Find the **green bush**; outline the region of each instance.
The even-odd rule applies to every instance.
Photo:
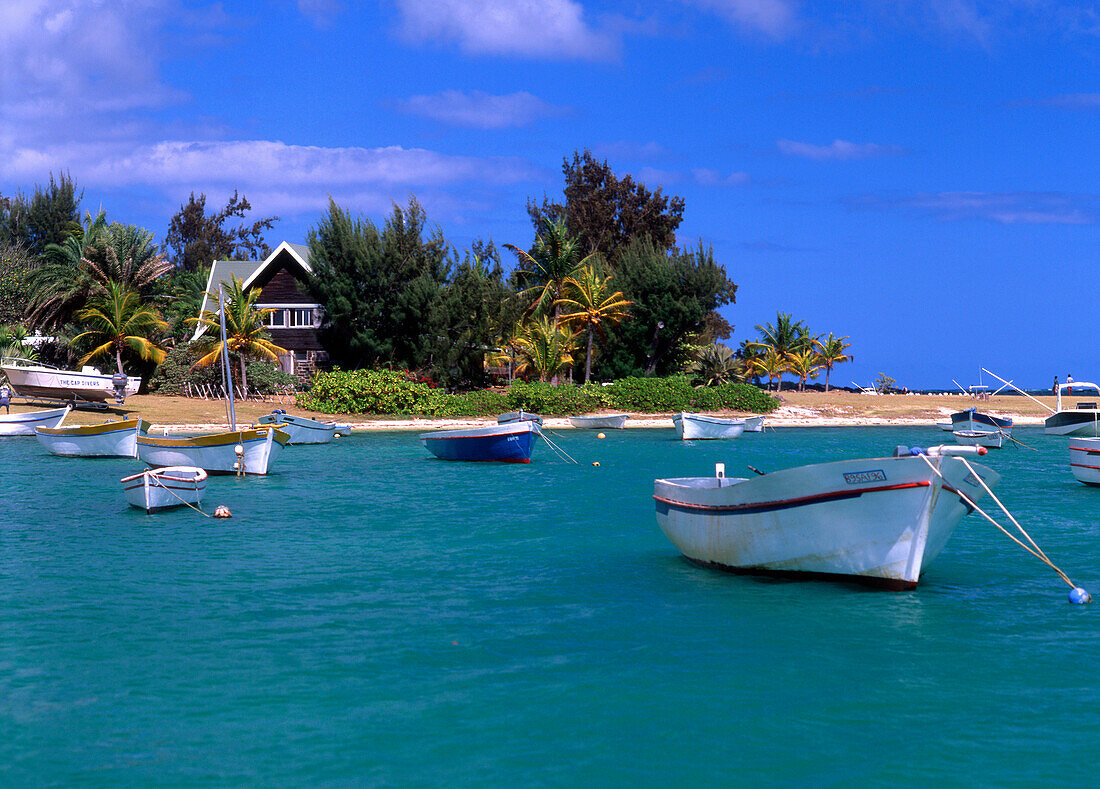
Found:
[[[434,413],[435,416],[449,417],[472,416],[494,416],[509,410],[506,394],[487,390],[476,390],[470,392],[441,396],[439,405]]]
[[[298,380],[295,376],[285,372],[277,366],[269,361],[253,360],[246,365],[246,371],[249,394],[268,394],[290,387],[296,386]]]
[[[606,388],[612,407],[635,412],[673,412],[685,410],[737,410],[758,413],[768,413],[780,405],[776,399],[756,387],[746,384],[726,383],[716,387],[693,387],[688,376],[672,376],[663,378],[644,378],[636,377],[621,379]]]
[[[330,372],[319,372],[314,375],[310,391],[298,393],[296,400],[298,406],[308,410],[330,413],[347,413],[388,415],[433,414],[440,405],[443,394],[426,383],[410,380],[405,372],[393,370],[366,370],[344,371],[337,368]]]
[[[591,383],[578,386],[567,384],[553,386],[547,383],[514,381],[507,391],[507,410],[525,410],[545,416],[558,416],[591,412],[608,407],[611,404],[604,387]]]
[[[175,346],[169,350],[164,361],[157,368],[149,382],[149,391],[159,394],[178,395],[186,394],[187,390],[186,384],[189,383],[193,386],[209,384],[220,387],[222,383],[221,364],[216,364],[203,368],[191,369],[197,357],[184,342]]]

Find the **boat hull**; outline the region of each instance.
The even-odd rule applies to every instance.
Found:
[[[205,494],[207,479],[207,472],[201,468],[184,466],[153,469],[123,478],[121,482],[128,503],[149,513],[189,504],[194,505],[200,504]]]
[[[1084,436],[1093,437],[1100,437],[1100,410],[1066,410],[1057,412],[1046,419],[1044,423],[1044,433],[1050,435]]]
[[[1075,438],[1069,445],[1069,454],[1070,468],[1073,475],[1078,481],[1090,486],[1100,486],[1100,438]]]
[[[732,439],[741,436],[745,429],[745,419],[730,419],[683,412],[673,417],[673,423],[678,436],[684,440],[709,439]]]
[[[137,449],[136,440],[138,435],[147,433],[150,425],[139,418],[93,425],[51,428],[45,427],[36,428],[35,435],[40,444],[52,454],[64,457],[137,457]]]
[[[762,416],[747,417],[743,420],[745,424],[744,431],[748,433],[763,432],[765,417],[761,415]]]
[[[948,481],[944,484],[920,456],[840,461],[794,468],[744,480],[714,477],[655,480],[656,516],[661,529],[682,554],[693,561],[736,572],[786,575],[843,576],[873,585],[897,589],[914,588],[922,572],[944,546],[956,525],[971,509],[955,491],[961,490],[975,503],[985,492],[957,457],[931,458]],[[991,488],[999,481],[999,474],[983,466],[971,464]]]
[[[498,424],[509,424],[524,421],[529,421],[535,423],[541,428],[544,421],[542,416],[521,410],[516,412],[510,412],[502,414],[497,417]]]
[[[54,428],[60,425],[71,409],[68,407],[63,408],[32,412],[25,412],[10,414],[0,414],[0,436],[33,436],[38,427]]]
[[[537,424],[531,421],[525,420],[477,428],[440,431],[420,435],[421,442],[432,454],[441,459],[456,461],[529,463],[535,438],[540,432]]]
[[[45,367],[17,365],[3,365],[2,370],[8,377],[13,393],[21,396],[92,402],[104,402],[116,396],[112,376],[61,370]],[[125,396],[131,396],[137,393],[141,383],[141,378],[128,377],[124,392]]]
[[[988,448],[1002,448],[1006,433],[999,431],[963,430],[955,430],[953,434],[957,443],[961,445],[981,446]]]
[[[587,416],[571,416],[568,418],[572,427],[580,429],[623,429],[627,420],[630,416],[626,414],[617,414],[613,415]]]
[[[282,413],[273,413],[261,417],[256,421],[260,425],[273,425],[287,433],[290,437],[289,443],[293,445],[314,444],[324,444],[332,441],[337,431],[337,423],[316,420]]]
[[[1002,418],[983,413],[972,408],[951,415],[952,432],[960,431],[991,432],[1001,430],[1009,432],[1013,425],[1013,420],[1009,418]]]
[[[272,425],[256,429],[234,431],[203,436],[171,438],[167,437],[137,436],[138,457],[152,467],[191,466],[203,469],[210,474],[228,474],[267,475],[272,464],[289,440],[289,435]],[[234,448],[238,443],[243,449],[243,470],[237,468],[238,458]]]

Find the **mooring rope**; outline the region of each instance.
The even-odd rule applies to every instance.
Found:
[[[182,503],[190,507],[204,516],[210,518],[211,516],[189,502],[185,500],[169,488],[161,483],[160,479],[154,475],[152,479],[155,484],[163,489],[176,498]]]
[[[540,428],[539,434],[543,439],[551,448],[553,450],[561,456],[575,464],[580,464],[576,460],[547,437],[544,432]]]
[[[981,477],[963,457],[957,457],[978,481],[981,486],[1029,542],[1030,546],[1016,537],[981,508],[961,490],[954,489],[957,494],[969,506],[985,518],[993,525],[1026,551],[1050,567],[1073,589],[1077,588],[1068,576],[1050,560],[991,490]],[[947,480],[940,471],[925,455],[921,454],[921,458],[943,482]]]

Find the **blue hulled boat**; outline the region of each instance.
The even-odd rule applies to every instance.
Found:
[[[980,412],[974,406],[963,411],[951,414],[952,431],[970,431],[987,432],[1008,431],[1013,427],[1013,420],[1009,418],[1001,418]]]
[[[535,437],[540,433],[539,426],[533,422],[524,420],[514,422],[473,428],[439,431],[421,434],[420,438],[427,449],[440,459],[466,461],[494,461],[520,463],[529,463]]]

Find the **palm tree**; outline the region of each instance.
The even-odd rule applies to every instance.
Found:
[[[555,323],[560,315],[560,306],[556,303],[562,298],[565,280],[575,276],[594,259],[595,254],[581,258],[576,239],[569,237],[564,219],[554,222],[543,218],[533,251],[528,253],[511,244],[502,245],[516,255],[519,265],[515,273],[521,289],[520,296],[533,299],[530,311],[544,311],[553,304]]]
[[[768,346],[761,355],[753,357],[748,363],[751,367],[753,374],[766,376],[770,385],[773,380],[781,380],[782,373],[790,370],[790,363],[786,356],[779,354],[775,348]]]
[[[158,252],[151,232],[137,226],[112,223],[105,234],[101,234],[86,245],[81,261],[92,277],[101,287],[112,281],[121,283],[138,292],[145,292],[152,282],[172,270],[173,266],[169,263],[165,254]]]
[[[782,357],[786,357],[807,347],[812,347],[814,342],[804,321],[793,321],[791,314],[777,312],[777,319],[774,326],[771,322],[754,327],[762,334],[763,344],[774,349]],[[778,390],[782,388],[782,370],[778,378]]]
[[[578,334],[567,326],[553,323],[547,316],[540,316],[529,321],[517,331],[516,340],[519,350],[519,357],[516,369],[517,374],[521,374],[533,372],[537,374],[540,382],[548,381],[573,363],[573,354]]]
[[[836,337],[830,332],[827,338],[817,341],[819,360],[826,372],[825,392],[830,391],[829,377],[831,370],[836,364],[851,361],[854,357],[845,353],[850,347],[850,343],[844,342],[849,336]]]
[[[807,378],[816,378],[823,366],[820,362],[820,358],[812,348],[805,348],[788,355],[788,370],[800,378],[799,391],[804,391]]]
[[[168,327],[154,309],[142,303],[138,294],[115,282],[109,282],[103,295],[94,298],[89,306],[79,311],[76,316],[78,320],[89,326],[87,330],[73,338],[74,343],[83,339],[100,343],[80,359],[80,365],[100,356],[114,354],[118,372],[125,374],[122,363],[122,350],[127,349],[137,354],[141,359],[160,363],[164,360],[166,353],[153,338]]]
[[[716,342],[703,348],[699,353],[696,360],[691,366],[691,370],[697,379],[701,381],[703,386],[715,386],[728,382],[741,382],[744,377],[744,366],[742,362],[729,347]]]
[[[90,247],[100,242],[109,230],[105,212],[101,211],[94,219],[88,213],[80,230],[68,236],[59,244],[53,243],[46,246],[41,257],[41,264],[29,274],[27,281],[29,295],[26,314],[34,326],[56,328],[68,323],[79,309],[87,303],[92,296],[101,291],[82,263]]]
[[[594,335],[598,331],[603,337],[606,325],[613,325],[628,317],[631,304],[619,290],[609,294],[608,282],[611,276],[601,279],[590,265],[583,265],[578,275],[566,278],[563,283],[566,296],[554,302],[555,308],[562,307],[570,311],[559,316],[561,321],[578,323],[587,333],[587,345],[585,367],[585,383],[590,382]]]
[[[757,384],[759,382],[760,374],[757,369],[758,365],[757,362],[765,353],[766,347],[760,343],[749,340],[743,340],[738,349],[737,354],[741,361],[747,375],[751,376]]]
[[[29,335],[27,329],[21,325],[13,325],[11,326],[0,326],[0,358],[19,358],[33,361],[37,359],[37,348],[24,342]]]
[[[244,290],[242,280],[233,276],[224,297],[224,312],[226,331],[225,345],[228,351],[238,355],[240,365],[242,393],[248,397],[246,370],[246,359],[251,358],[264,359],[275,362],[288,351],[274,344],[264,328],[264,317],[274,310],[269,308],[259,309],[254,305],[260,293],[258,289]],[[210,293],[209,297],[215,306],[215,310],[205,310],[200,317],[188,321],[203,325],[208,331],[200,338],[198,347],[204,354],[195,363],[195,367],[204,367],[215,363],[222,354],[223,344],[221,333],[220,313],[223,305],[218,293]]]

